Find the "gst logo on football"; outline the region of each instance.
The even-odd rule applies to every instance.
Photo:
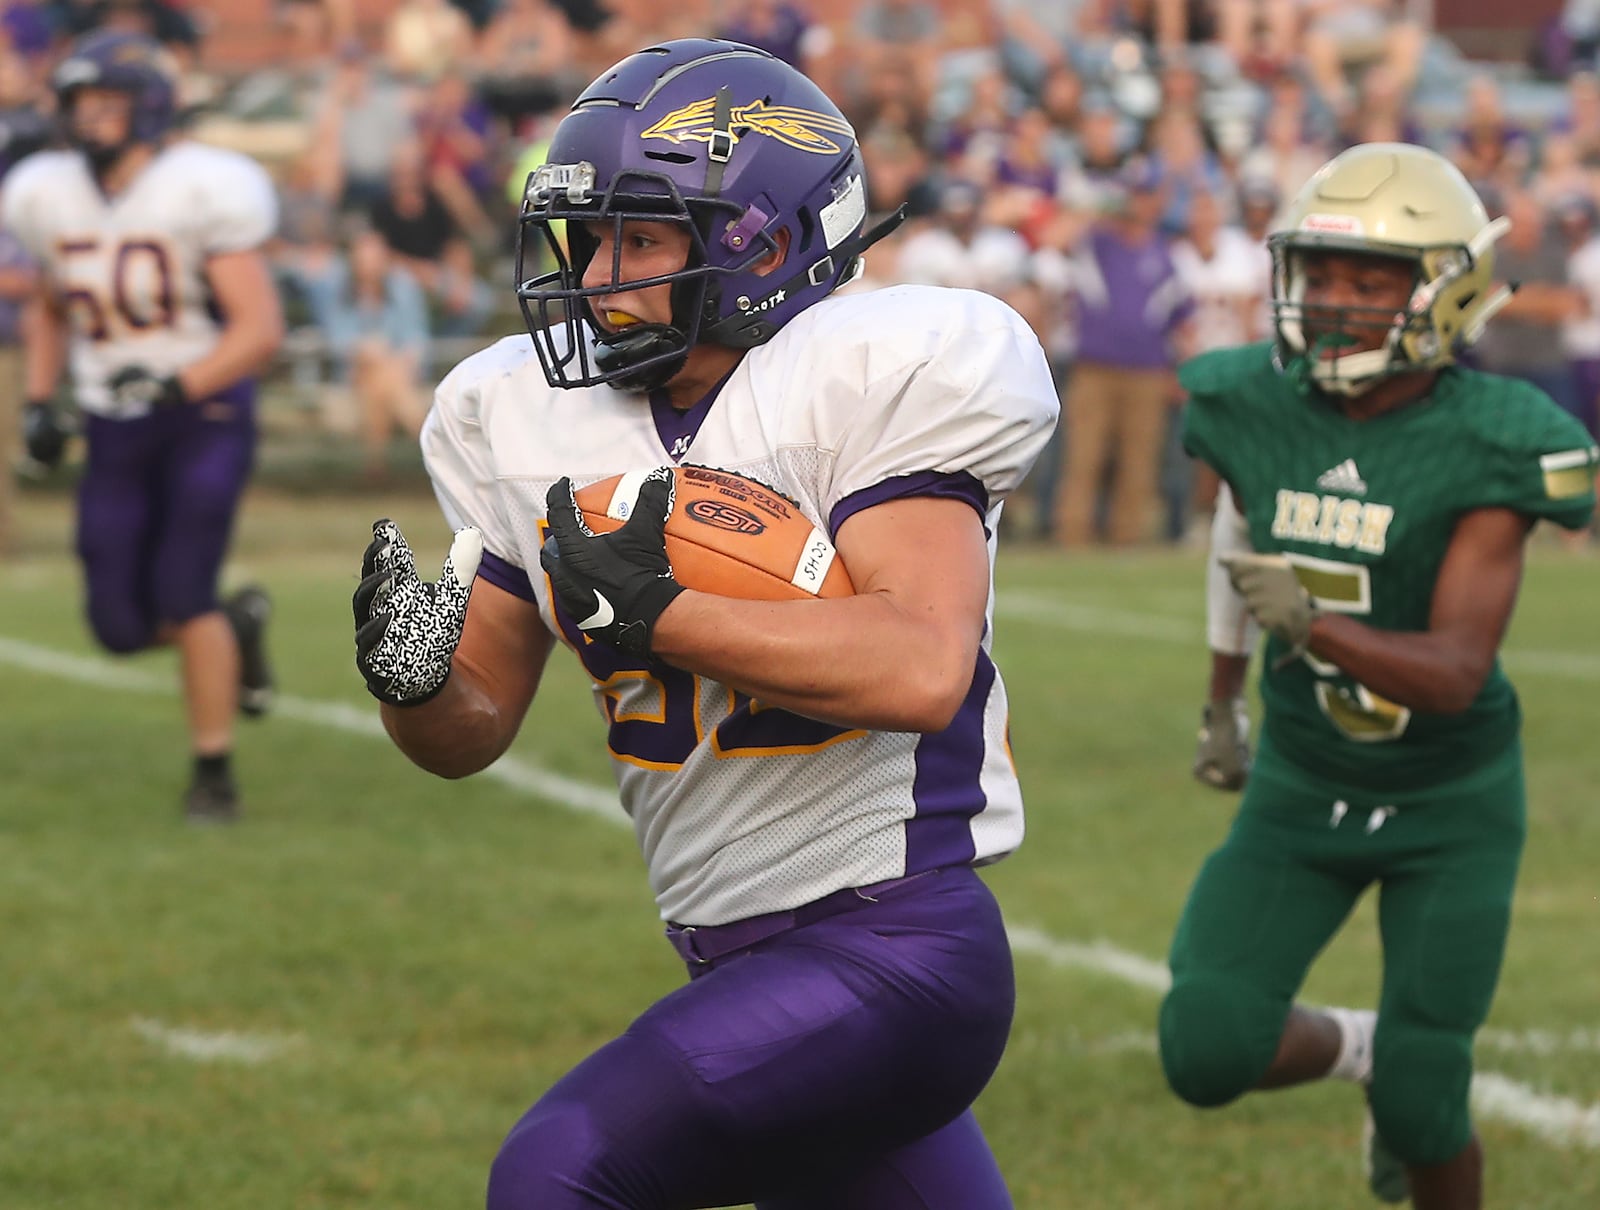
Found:
[[[837,153],[842,148],[826,135],[843,135],[853,141],[855,133],[849,123],[835,116],[791,106],[773,106],[764,98],[731,108],[729,126],[735,146],[745,134],[754,133],[775,139],[800,151],[825,155]],[[691,141],[710,143],[715,127],[715,98],[708,97],[672,111],[640,134],[641,139],[661,139],[676,144]]]
[[[1342,549],[1354,548],[1369,554],[1383,554],[1386,549],[1387,533],[1395,517],[1392,506],[1339,497],[1280,489],[1276,494],[1276,511],[1271,530],[1273,538],[1329,545]]]
[[[688,516],[697,521],[720,529],[751,536],[764,532],[766,525],[750,512],[733,505],[701,498],[691,501],[687,509]]]

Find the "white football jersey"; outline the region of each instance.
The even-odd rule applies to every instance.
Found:
[[[510,337],[461,363],[441,384],[421,439],[428,469],[450,525],[477,525],[515,590],[535,599],[545,624],[578,652],[593,679],[625,810],[631,815],[663,919],[705,926],[798,906],[832,892],[945,865],[991,862],[1014,849],[1023,837],[1022,800],[1008,745],[1006,693],[988,654],[991,627],[987,627],[971,689],[952,726],[936,735],[842,729],[754,703],[722,684],[584,640],[569,618],[557,615],[539,559],[548,486],[565,474],[579,487],[614,474],[681,461],[710,465],[761,480],[792,497],[806,517],[830,534],[855,510],[904,494],[954,494],[973,501],[985,515],[991,558],[1002,499],[1019,484],[1053,429],[1059,404],[1043,352],[1024,320],[1002,302],[974,291],[902,286],[821,301],[743,358],[693,432],[672,431],[686,418],[644,398],[607,388],[563,390],[548,387],[528,337]]]
[[[107,416],[136,416],[147,407],[118,410],[106,386],[111,376],[127,366],[140,366],[159,376],[172,374],[208,353],[221,331],[204,271],[209,256],[258,248],[274,231],[277,220],[276,195],[268,174],[252,160],[235,152],[183,140],[161,149],[141,173],[116,198],[103,195],[83,156],[75,151],[42,151],[25,159],[7,175],[0,204],[4,222],[43,267],[63,301],[70,322],[69,361],[76,397],[84,410]]]

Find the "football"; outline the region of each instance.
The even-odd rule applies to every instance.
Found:
[[[854,588],[826,533],[814,526],[790,499],[757,481],[714,468],[684,465],[674,467],[675,505],[666,525],[666,550],[677,580],[687,588],[741,599],[782,600],[852,595]],[[641,470],[600,480],[576,491],[576,500],[587,524],[595,533],[614,531],[626,521],[645,473]]]

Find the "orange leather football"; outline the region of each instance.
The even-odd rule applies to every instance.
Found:
[[[826,533],[814,526],[788,497],[751,479],[712,468],[684,465],[674,467],[675,504],[666,526],[666,549],[676,579],[687,588],[741,599],[782,600],[852,595],[854,588]],[[594,533],[613,531],[626,521],[645,471],[636,471],[591,483],[576,492],[577,504]]]

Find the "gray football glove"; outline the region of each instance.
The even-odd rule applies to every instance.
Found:
[[[1238,791],[1246,784],[1251,764],[1251,753],[1248,743],[1250,723],[1245,700],[1242,696],[1209,702],[1204,707],[1192,772],[1201,783],[1219,790]]]
[[[440,693],[450,673],[452,656],[462,634],[469,599],[483,548],[482,532],[470,526],[457,531],[437,583],[425,583],[418,578],[413,554],[395,522],[385,519],[373,523],[374,538],[363,556],[362,580],[353,597],[357,665],[370,692],[381,701],[402,707],[421,704]]]
[[[1263,628],[1276,636],[1291,648],[1287,658],[1296,658],[1306,650],[1312,625],[1319,614],[1314,600],[1300,582],[1293,566],[1287,558],[1279,554],[1227,553],[1218,556],[1218,561],[1227,571],[1234,589],[1239,593],[1250,613]]]

